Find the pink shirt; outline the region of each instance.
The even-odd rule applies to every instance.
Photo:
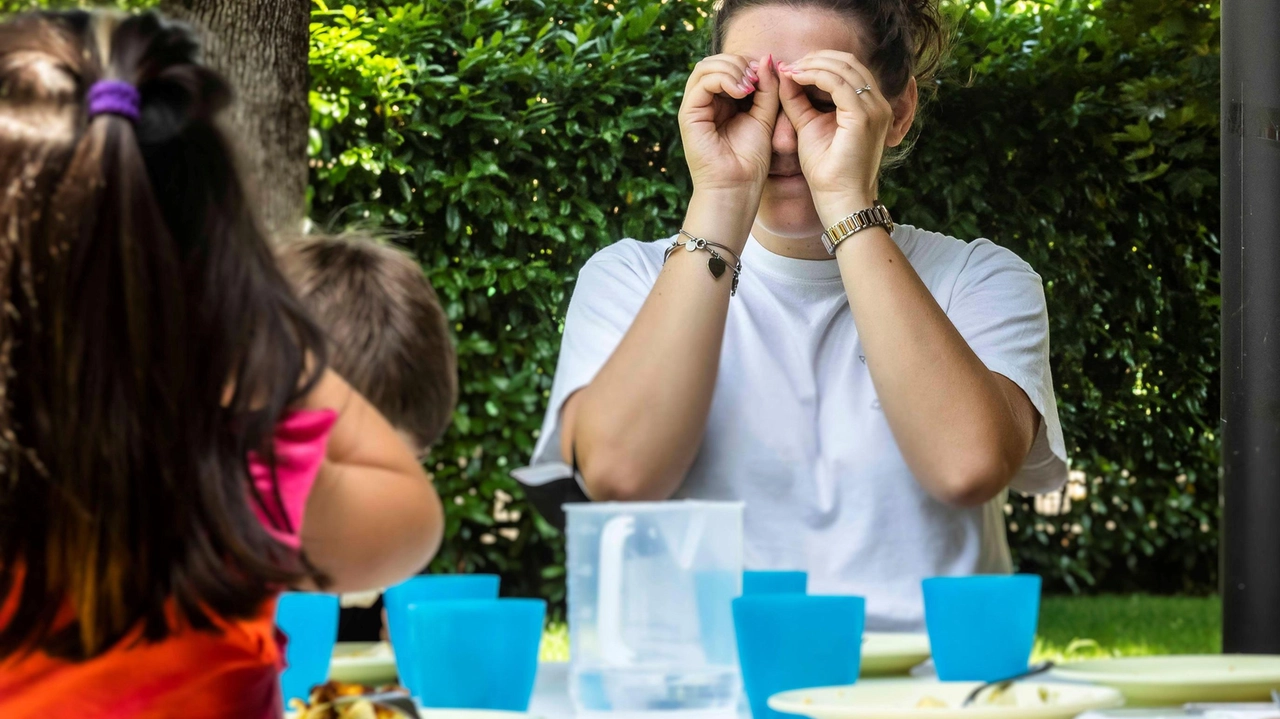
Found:
[[[259,519],[270,534],[280,542],[295,549],[301,546],[301,528],[305,506],[320,467],[325,458],[329,434],[338,417],[337,413],[331,410],[293,412],[283,418],[277,427],[275,436],[276,482],[279,492],[274,491],[270,468],[254,453],[249,454],[249,467],[255,486],[265,505],[265,509],[255,501],[251,503]]]

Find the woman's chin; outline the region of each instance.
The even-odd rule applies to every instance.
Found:
[[[825,230],[810,198],[806,191],[804,198],[786,199],[776,197],[764,197],[757,217],[764,229],[779,237],[801,238],[817,236]]]

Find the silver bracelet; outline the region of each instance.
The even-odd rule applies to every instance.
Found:
[[[727,269],[732,270],[731,297],[736,295],[742,269],[742,263],[736,252],[725,246],[693,235],[682,229],[679,236],[686,239],[677,239],[664,251],[664,264],[677,249],[683,248],[689,252],[701,250],[708,252],[711,256],[708,261],[708,268],[714,279],[722,277]],[[725,258],[716,250],[721,250],[732,256],[735,264],[729,265]]]

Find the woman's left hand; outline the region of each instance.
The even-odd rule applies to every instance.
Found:
[[[781,81],[780,94],[782,108],[796,131],[801,169],[809,186],[818,212],[825,220],[869,207],[877,199],[879,170],[887,136],[894,120],[893,108],[880,91],[875,76],[850,53],[825,50],[812,53],[793,63],[779,65]],[[830,94],[831,100],[826,102],[811,100],[805,88],[812,88]]]

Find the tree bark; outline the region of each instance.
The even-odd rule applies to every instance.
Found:
[[[288,232],[298,230],[305,214],[305,198],[308,179],[307,152],[310,117],[308,96],[310,0],[162,0],[161,8],[168,16],[191,23],[202,31],[205,61],[231,83],[237,98],[229,114],[229,129],[241,155],[241,165],[253,199],[257,200],[259,215],[270,232]]]

